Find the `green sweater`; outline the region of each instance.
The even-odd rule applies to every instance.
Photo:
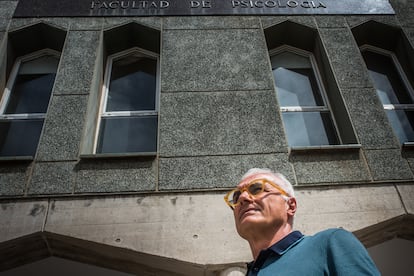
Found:
[[[256,261],[248,265],[249,269],[247,275],[251,276],[256,275],[282,275],[297,276],[346,275],[358,276],[361,275],[380,275],[380,274],[365,248],[356,238],[353,234],[342,229],[330,229],[318,233],[313,236],[304,236],[298,231],[293,232],[266,250],[261,251]]]

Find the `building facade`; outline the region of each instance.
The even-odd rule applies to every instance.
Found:
[[[385,253],[409,274],[414,267],[397,252],[414,252],[414,16],[414,0],[389,0],[393,13],[281,14],[252,14],[220,15],[215,14],[134,16],[110,13],[124,5],[142,5],[135,9],[166,9],[171,1],[90,1],[91,9],[104,10],[107,14],[74,16],[56,15],[18,16],[19,1],[0,0],[0,260],[0,271],[6,272],[54,256],[136,275],[242,275],[245,263],[251,259],[249,245],[236,234],[231,211],[222,200],[225,192],[232,188],[250,167],[268,168],[284,173],[297,190],[298,206],[295,228],[309,235],[329,227],[342,227],[353,232],[370,251],[384,275],[394,266],[380,257]],[[256,9],[264,5],[276,5],[274,1],[231,1],[248,9]],[[293,11],[295,3],[317,9],[326,4],[316,1],[288,1]],[[198,10],[209,9],[212,1],[188,1]],[[59,12],[72,6],[58,5],[53,8]],[[390,241],[393,247],[379,248]]]

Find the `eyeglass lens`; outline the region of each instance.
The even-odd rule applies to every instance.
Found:
[[[249,185],[246,189],[247,192],[251,195],[257,195],[263,191],[263,183],[257,182]],[[233,193],[232,199],[232,203],[235,204],[237,203],[241,194],[244,189],[242,190],[238,190]]]

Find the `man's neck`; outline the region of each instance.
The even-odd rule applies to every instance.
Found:
[[[285,225],[285,227],[280,228],[276,231],[271,233],[263,233],[260,235],[255,234],[253,239],[248,239],[248,240],[254,260],[256,260],[261,250],[263,250],[268,248],[285,237],[292,232],[292,227],[289,226],[291,225]]]

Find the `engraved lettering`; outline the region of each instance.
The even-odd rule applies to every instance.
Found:
[[[212,6],[211,7],[211,2],[209,1],[190,1],[190,7],[193,8],[200,8],[198,7],[205,8],[211,8]]]
[[[296,8],[300,7],[308,9],[313,8],[326,8],[325,4],[321,2],[311,1],[286,0],[233,0],[231,2],[232,8],[256,8],[260,9],[267,8]],[[195,2],[199,3],[199,1],[191,1]],[[197,7],[200,5],[198,3]]]

